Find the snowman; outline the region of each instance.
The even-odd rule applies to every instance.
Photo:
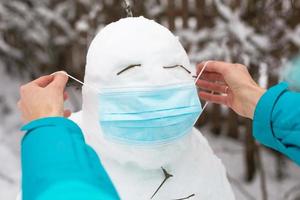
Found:
[[[202,111],[192,73],[194,70],[191,66],[187,55],[179,41],[169,30],[155,22],[141,17],[129,17],[110,24],[101,30],[93,40],[88,50],[83,89],[83,103],[82,110],[71,117],[82,129],[87,143],[92,146],[99,156],[103,165],[110,177],[121,199],[128,200],[181,200],[185,199],[196,200],[233,200],[234,196],[223,165],[220,160],[214,154],[207,141],[198,130],[192,127]]]

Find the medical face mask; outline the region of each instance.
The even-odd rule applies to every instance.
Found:
[[[161,87],[133,88],[107,88],[99,90],[90,86],[87,87],[97,91],[99,104],[99,122],[105,138],[120,143],[137,145],[158,144],[166,143],[177,139],[189,133],[203,110],[199,99],[197,89],[194,83],[183,83],[179,84]],[[75,78],[67,74],[67,76],[84,85],[87,85]],[[199,74],[195,82],[199,79],[206,66],[206,65]]]
[[[178,138],[184,135],[191,130],[195,122],[199,116],[202,110],[200,102],[197,93],[196,87],[192,84],[182,84],[180,85],[168,86],[161,88],[145,88],[138,90],[128,91],[128,89],[117,91],[105,90],[99,93],[99,121],[105,136],[110,139],[124,143],[145,144],[164,143]]]

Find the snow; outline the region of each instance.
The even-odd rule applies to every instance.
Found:
[[[1,141],[0,152],[1,168],[0,166],[0,199],[4,199],[9,200],[15,199],[17,194],[18,194],[20,177],[20,165],[19,156],[15,155],[12,151],[11,153],[11,148],[8,146],[3,144],[3,140],[0,140]],[[0,130],[0,134],[2,135],[3,134],[2,130]]]
[[[300,46],[300,25],[297,25],[294,30],[288,30],[290,29],[285,30],[287,31],[287,38],[293,42],[298,46]]]
[[[71,38],[74,37],[74,33],[72,27],[70,27],[70,25],[63,17],[63,16],[58,15],[54,13],[49,9],[48,9],[45,7],[37,7],[36,12],[44,19],[44,23],[48,24],[53,23],[57,25],[58,25],[58,27],[62,29],[67,36]]]
[[[258,175],[257,174],[254,181],[250,183],[245,183],[244,176],[244,146],[238,142],[225,137],[214,138],[205,127],[201,129],[205,134],[205,136],[208,140],[216,154],[223,162],[227,170],[228,176],[235,178],[231,183],[237,199],[242,200],[246,199],[261,200],[262,196],[260,187],[261,183]],[[265,148],[261,148],[262,152],[262,160],[266,173],[267,190],[268,194],[268,199],[273,200],[293,200],[300,195],[299,190],[290,190],[297,185],[299,188],[300,180],[300,169],[297,165],[290,161],[288,161],[284,168],[284,172],[287,176],[281,181],[277,180],[276,175],[275,168],[276,164],[275,158],[269,150]],[[247,195],[252,196],[252,198],[249,198],[241,191],[240,186],[246,191]]]
[[[17,59],[20,59],[22,54],[21,53],[20,51],[6,44],[3,40],[1,36],[1,32],[0,34],[0,50],[8,54]]]
[[[18,79],[14,78],[8,76],[4,70],[3,64],[0,61],[0,114],[1,118],[0,127],[0,199],[11,200],[15,199],[19,189],[20,181],[20,162],[19,157],[20,141],[22,134],[18,130],[20,126],[20,120],[18,112],[16,109],[16,103],[18,99],[18,90],[20,82]]]
[[[89,30],[89,26],[86,20],[82,19],[83,20],[78,21],[75,26],[77,27],[75,28],[79,31],[84,32]]]
[[[261,63],[259,69],[259,76],[258,85],[264,88],[267,88],[268,84],[268,67],[266,63]]]
[[[192,63],[196,63],[202,60],[221,60],[237,62],[244,64],[247,66],[252,65],[259,66],[261,62],[266,64],[272,70],[277,67],[285,64],[284,59],[290,59],[296,53],[288,49],[290,45],[300,49],[299,41],[300,39],[299,25],[291,28],[287,23],[287,19],[278,13],[273,12],[273,3],[266,3],[265,7],[270,11],[266,14],[271,20],[263,21],[261,25],[259,20],[255,25],[248,22],[252,20],[245,19],[245,15],[247,16],[249,2],[245,1],[240,1],[240,7],[235,8],[229,7],[232,1],[210,0],[212,1],[205,1],[207,8],[204,12],[209,16],[213,15],[212,25],[201,27],[200,30],[195,29],[195,24],[192,23],[187,29],[182,29],[180,22],[176,28],[176,35],[180,36],[180,40],[190,49],[189,53]],[[217,14],[211,13],[210,3],[217,9]],[[274,56],[274,49],[280,50],[280,56]],[[259,18],[262,13],[257,15],[258,21]],[[166,20],[161,23],[165,24]],[[192,17],[189,21],[193,19]],[[276,73],[271,73],[276,75]]]

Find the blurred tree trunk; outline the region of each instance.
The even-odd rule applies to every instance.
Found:
[[[196,0],[196,10],[195,12],[197,20],[197,28],[198,30],[202,28],[204,24],[204,22],[203,24],[204,20],[205,4],[205,0]]]
[[[227,115],[227,130],[226,135],[234,139],[237,139],[239,134],[239,121],[238,123],[239,118],[238,116],[233,110],[229,109],[229,111]]]
[[[260,174],[260,184],[262,196],[262,200],[268,200],[267,184],[266,179],[266,175],[263,160],[262,156],[261,151],[260,145],[255,144],[256,150],[256,158],[257,166],[259,170]]]
[[[175,29],[175,4],[173,0],[168,0],[168,4],[167,11],[168,21],[169,29],[172,31],[176,30]]]
[[[123,2],[120,1],[122,0],[109,0],[112,2],[108,3],[106,2],[108,1],[103,1],[103,9],[107,14],[105,16],[105,24],[108,24],[115,21],[119,20],[121,16],[125,17],[126,16],[126,12],[124,8]]]
[[[255,141],[252,135],[252,121],[249,119],[244,119],[245,121],[246,130],[245,139],[245,157],[244,155],[246,166],[246,176],[245,178],[247,182],[251,182],[254,178],[256,173],[257,168],[256,167],[255,156],[256,146]]]
[[[278,181],[282,181],[286,176],[287,173],[285,169],[286,169],[286,159],[282,154],[278,152],[274,152],[275,154],[275,159],[276,163],[275,168],[276,177]]]
[[[221,106],[216,104],[213,104],[211,110],[209,110],[209,114],[210,128],[211,132],[215,135],[220,135],[222,130],[222,123],[223,119],[222,121],[221,111]],[[225,120],[226,122],[226,119]]]
[[[188,24],[189,14],[188,6],[189,2],[187,0],[183,0],[181,1],[182,5],[182,11],[181,16],[182,14],[183,25],[182,25],[184,29],[188,28]]]
[[[208,109],[205,111],[203,111],[195,124],[196,127],[200,127],[203,126],[209,122],[209,117],[210,117]],[[202,105],[204,105],[203,103]]]
[[[292,27],[294,28],[295,27],[298,25],[299,25],[300,13],[300,1],[298,0],[291,0],[293,10],[292,8],[291,12],[291,16],[288,21],[288,24]]]
[[[133,0],[133,5],[131,6],[133,11],[133,16],[137,17],[140,16],[144,15],[146,13],[145,10],[145,3],[143,1],[137,0]]]

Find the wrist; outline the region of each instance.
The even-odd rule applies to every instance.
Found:
[[[263,88],[258,86],[259,85],[255,85],[254,87],[253,85],[249,91],[252,91],[247,95],[248,97],[248,101],[247,99],[248,104],[247,109],[248,107],[246,116],[251,119],[253,119],[255,109],[260,99],[266,91],[267,90]]]
[[[28,118],[27,122],[29,122],[37,120],[44,118],[55,117],[63,117],[63,112],[55,111],[47,111],[49,112],[37,113],[36,114],[29,117]]]

